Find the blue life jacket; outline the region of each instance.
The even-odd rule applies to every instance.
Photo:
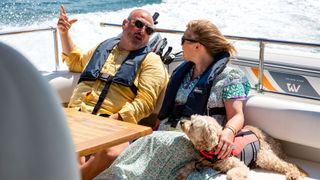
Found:
[[[146,46],[140,49],[133,51],[131,51],[121,65],[121,66],[114,76],[109,76],[111,75],[101,73],[101,70],[113,48],[119,43],[120,39],[119,37],[108,39],[101,43],[96,49],[82,74],[81,75],[78,83],[85,81],[94,81],[98,79],[105,82],[105,86],[102,90],[98,100],[91,114],[96,114],[100,108],[105,98],[112,83],[116,83],[130,88],[134,94],[138,94],[137,93],[138,88],[137,88],[134,83],[135,78],[140,67],[147,54],[150,52],[150,47]]]
[[[172,75],[169,83],[167,87],[164,100],[160,111],[158,116],[159,120],[164,120],[162,119],[169,118],[167,123],[171,123],[171,127],[175,127],[178,121],[182,117],[189,117],[194,114],[198,114],[203,115],[208,113],[208,115],[221,114],[225,115],[225,108],[219,108],[207,109],[207,103],[210,93],[212,84],[215,77],[222,72],[226,65],[229,59],[229,53],[225,52],[220,53],[214,58],[215,60],[204,72],[201,76],[199,80],[192,91],[189,95],[185,104],[181,105],[175,104],[175,99],[180,85],[186,75],[195,64],[189,61],[183,63],[179,66],[175,70]]]
[[[116,73],[114,77],[110,78],[110,76],[105,74],[101,73],[101,70],[113,48],[119,43],[120,39],[119,37],[114,37],[116,38],[111,38],[106,40],[99,45],[96,49],[93,55],[85,69],[82,73],[78,83],[85,81],[94,81],[98,79],[106,82],[109,81],[120,84],[124,86],[130,87],[132,91],[136,94],[137,92],[137,88],[134,84],[134,82],[137,72],[139,69],[141,64],[145,58],[150,51],[150,47],[146,46],[140,49],[130,52],[119,69]]]

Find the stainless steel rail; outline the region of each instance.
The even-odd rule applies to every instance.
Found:
[[[313,77],[320,78],[320,68],[313,68],[309,66],[298,65],[294,65],[287,63],[280,62],[276,63],[274,62],[272,63],[268,62],[264,62],[264,70],[277,71],[279,71],[285,73],[298,74],[304,76],[308,76]],[[256,59],[245,57],[234,57],[236,58],[232,58],[232,64],[249,67],[255,67],[259,68],[259,63]]]
[[[263,89],[263,83],[264,67],[264,56],[265,42],[261,41],[259,43],[260,48],[259,53],[259,74],[258,78],[257,91],[262,91]]]
[[[58,46],[57,30],[58,29],[54,27],[51,27],[47,28],[32,29],[28,30],[15,31],[7,32],[0,32],[0,36],[11,35],[23,34],[28,33],[32,33],[46,31],[52,31],[53,33],[54,48],[55,62],[55,70],[57,71],[59,68],[59,63]]]
[[[227,38],[233,40],[247,41],[256,42],[262,42],[276,44],[288,45],[297,46],[312,47],[316,48],[320,48],[320,44],[314,43],[310,43],[294,41],[277,40],[264,38],[256,38],[240,36],[224,35]],[[182,34],[185,32],[181,30],[176,30],[160,28],[155,28],[155,32],[167,33],[174,34]],[[122,27],[122,25],[121,24],[117,24],[101,22],[100,25],[101,27],[105,26]]]
[[[231,40],[242,41],[255,42],[259,44],[259,60],[258,67],[259,71],[257,88],[256,90],[260,92],[264,91],[263,82],[263,74],[265,67],[264,57],[265,53],[265,48],[266,44],[275,44],[282,45],[295,46],[311,48],[320,48],[320,44],[314,43],[309,43],[293,41],[278,40],[262,38],[255,38],[249,37],[235,36],[225,35],[226,38]],[[29,33],[43,31],[53,31],[54,44],[55,64],[55,69],[58,70],[59,68],[58,45],[57,32],[57,28],[53,27],[36,29],[18,31],[6,32],[0,32],[0,36],[7,35],[12,35],[25,33]],[[283,66],[276,66],[287,72],[296,71],[294,72],[300,71],[305,74],[312,75],[314,73],[316,77],[320,74],[316,70],[310,69],[305,69],[297,67],[292,68]],[[156,32],[164,33],[177,34],[183,34],[185,31],[168,29],[159,28],[155,28]],[[121,24],[117,24],[101,22],[100,25],[101,26],[123,27]],[[256,63],[249,59],[241,59],[239,62],[244,65],[244,64],[251,65]],[[270,68],[272,66],[269,64],[267,64],[267,68]],[[277,68],[274,65],[273,68]]]

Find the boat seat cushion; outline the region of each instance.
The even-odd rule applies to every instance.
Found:
[[[320,143],[319,139],[320,135],[320,123],[319,119],[320,115],[320,106],[316,104],[302,102],[291,100],[293,99],[278,98],[261,94],[250,95],[245,104],[244,110],[245,120],[246,124],[254,125],[260,128],[273,137],[282,140],[315,148],[320,149]]]

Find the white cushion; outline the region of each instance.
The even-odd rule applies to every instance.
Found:
[[[320,135],[320,105],[302,102],[294,101],[290,99],[278,98],[261,94],[250,96],[246,102],[244,110],[246,124],[254,125],[262,129],[270,135],[275,138],[295,143],[320,149],[320,143],[319,139]]]
[[[58,94],[60,98],[60,102],[63,103],[68,103],[70,99],[74,89],[76,86],[78,82],[80,75],[80,73],[74,73],[70,72],[67,70],[64,70],[60,71],[56,71],[48,73],[44,73],[43,75],[47,80],[51,86],[55,89]]]

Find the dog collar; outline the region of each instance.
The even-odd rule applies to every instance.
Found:
[[[219,160],[217,155],[213,152],[209,152],[209,151],[202,150],[201,152],[200,150],[200,154],[204,157],[209,161],[212,163],[213,163]]]

